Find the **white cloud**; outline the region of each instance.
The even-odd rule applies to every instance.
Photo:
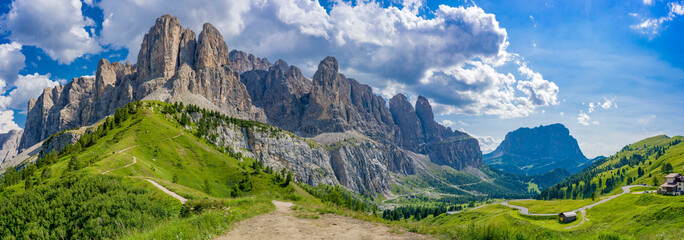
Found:
[[[0,134],[9,132],[11,130],[17,129],[21,129],[14,121],[14,112],[11,110],[0,110]]]
[[[94,25],[93,20],[83,16],[81,10],[82,4],[80,0],[17,0],[12,3],[9,13],[2,16],[1,26],[3,31],[9,32],[9,39],[25,45],[33,45],[42,49],[52,58],[63,64],[69,64],[75,59],[86,54],[98,53],[101,48],[94,37],[85,29]]]
[[[560,112],[560,114],[558,114],[562,117],[566,114],[564,112]]]
[[[478,115],[482,114],[491,115],[497,115],[501,118],[512,118],[529,116],[539,107],[559,104],[557,98],[558,88],[555,84],[543,79],[542,75],[527,68],[524,64],[520,64],[518,70],[527,80],[516,80],[515,76],[511,73],[506,74],[500,73],[492,66],[478,61],[469,61],[465,64],[446,69],[435,69],[428,72],[425,78],[421,79],[420,84],[415,85],[411,88],[421,93],[428,92],[434,102],[435,110],[438,114],[453,114],[457,113]],[[441,104],[446,102],[451,104]]]
[[[599,121],[593,121],[592,124],[597,125],[599,125]]]
[[[653,0],[643,0],[643,4],[648,5],[649,5],[653,4]]]
[[[586,113],[580,112],[577,119],[579,123],[583,125],[587,126],[591,125],[589,123],[590,118]]]
[[[0,94],[3,94],[6,90],[5,88],[8,86],[12,86],[14,83],[20,70],[25,67],[25,56],[21,52],[22,45],[15,42],[11,42],[13,43],[0,44]]]
[[[659,17],[655,18],[642,18],[639,24],[631,25],[631,28],[637,30],[643,34],[653,36],[659,33],[663,25],[668,22],[672,21],[678,16],[684,15],[684,4],[675,2],[669,2],[667,4],[669,12],[664,16]],[[634,17],[639,17],[639,14],[629,14]],[[645,5],[647,0],[646,0],[644,1]],[[648,2],[652,4],[652,1]]]
[[[28,99],[35,98],[41,94],[46,87],[53,87],[60,84],[56,81],[49,80],[51,74],[41,75],[37,73],[33,73],[35,74],[21,75],[20,74],[14,85],[16,88],[12,90],[5,96],[0,96],[0,109],[20,109],[25,110],[27,106]]]
[[[479,136],[468,132],[464,129],[460,127],[459,131],[466,133],[476,139],[477,139],[482,153],[485,154],[489,153],[495,150],[502,141],[501,139],[497,139],[493,137],[489,136]]]
[[[655,121],[656,115],[649,115],[647,116],[643,116],[638,118],[637,122],[641,125],[649,125],[654,119]]]
[[[455,122],[445,119],[446,120],[443,120],[439,123],[442,125],[446,127],[450,127],[456,124],[455,123]]]
[[[595,103],[591,101],[588,105],[588,110],[587,108],[588,113],[591,113],[600,109],[604,109],[605,110],[613,108],[618,108],[617,104],[615,102],[615,98],[607,99],[609,98],[603,97],[604,101],[603,102],[599,101]]]

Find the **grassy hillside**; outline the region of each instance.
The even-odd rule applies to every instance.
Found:
[[[684,197],[663,196],[655,194],[625,194],[614,199],[609,202],[587,210],[585,214],[579,213],[576,221],[569,223],[560,223],[556,216],[529,216],[520,214],[518,210],[498,204],[490,204],[480,208],[451,215],[430,216],[418,220],[413,217],[399,222],[411,231],[439,236],[451,239],[683,239],[684,231],[681,227],[681,223],[684,219]],[[517,201],[516,204],[528,206],[532,212],[553,212],[571,210],[584,205],[592,200],[565,200],[543,201]]]
[[[669,137],[661,135],[642,140],[624,147],[621,151],[608,158],[597,161],[582,171],[569,177],[564,181],[545,190],[539,195],[537,199],[566,199],[589,198],[593,196],[610,195],[622,192],[620,186],[632,184],[644,184],[658,186],[664,182],[664,176],[671,172],[683,172],[684,160],[684,136]]]
[[[170,105],[156,102],[134,102],[86,132],[77,143],[66,148],[60,153],[52,152],[41,158],[36,164],[26,165],[16,171],[8,171],[0,181],[0,238],[19,239],[88,238],[175,239],[203,239],[227,231],[231,224],[246,218],[271,211],[274,207],[271,203],[272,198],[298,202],[308,206],[320,206],[327,208],[322,201],[290,181],[287,172],[278,173],[248,158],[237,158],[214,148],[203,139],[192,135],[196,130],[189,128],[181,128],[179,123],[162,112],[162,108]],[[318,197],[325,197],[327,192],[337,192],[337,196],[325,198],[339,205],[371,209],[351,195],[339,189],[317,191]],[[185,205],[155,187],[148,180],[154,181],[189,200]]]

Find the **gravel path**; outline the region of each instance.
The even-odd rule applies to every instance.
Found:
[[[188,200],[185,198],[171,191],[163,186],[152,180],[148,179],[145,179],[151,183],[156,187],[161,190],[165,193],[177,199],[183,204],[185,204]]]
[[[111,169],[104,172],[102,172],[102,174],[106,174],[112,171],[125,168],[130,166],[138,162],[137,161],[137,160],[135,156],[133,156],[133,162],[124,166],[117,168]]]
[[[254,217],[237,223],[232,231],[215,239],[222,240],[285,239],[380,239],[425,239],[425,236],[409,232],[401,233],[390,232],[391,228],[382,224],[360,220],[352,218],[330,214],[321,214],[319,219],[312,219],[295,217],[296,212],[290,209],[294,204],[287,202],[273,201],[277,210],[270,213]]]

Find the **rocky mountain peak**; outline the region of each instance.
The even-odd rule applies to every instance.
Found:
[[[434,121],[434,116],[431,105],[430,104],[428,100],[424,97],[420,95],[419,95],[416,102],[415,111],[416,113],[423,123],[430,123]]]
[[[242,74],[242,73],[253,70],[267,70],[271,65],[267,58],[260,58],[255,56],[251,54],[248,54],[242,51],[234,50],[229,53],[229,61],[232,65],[232,69]]]
[[[286,61],[279,59],[271,66],[271,68],[276,67],[282,71],[284,74],[287,70],[288,72],[289,67]]]
[[[402,146],[403,146],[413,151],[420,152],[424,152],[423,144],[424,140],[424,135],[422,125],[413,107],[406,96],[403,94],[397,94],[389,100],[389,109],[393,117],[394,123],[398,126],[401,131]]]
[[[215,68],[228,65],[229,51],[227,46],[221,34],[214,26],[209,23],[204,23],[202,32],[199,35],[195,59],[196,61],[195,65],[196,69],[209,68]]]
[[[525,174],[539,174],[547,172],[556,168],[563,168],[573,173],[581,170],[581,166],[588,161],[580,149],[577,140],[571,136],[569,131],[563,124],[553,124],[545,126],[540,126],[533,128],[520,128],[507,134],[503,142],[491,153],[485,155],[485,162],[495,167],[503,170],[509,172]]]
[[[147,80],[162,77],[167,78],[173,76],[177,67],[178,61],[179,43],[183,29],[180,24],[180,21],[175,17],[168,15],[164,15],[157,19],[155,23],[145,35],[138,55],[137,64],[139,79],[143,79]]]
[[[338,74],[338,64],[337,59],[331,56],[329,56],[322,60],[319,64],[318,68],[314,76],[314,81],[319,80],[331,80],[335,79]]]

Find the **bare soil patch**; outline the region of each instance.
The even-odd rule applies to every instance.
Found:
[[[288,202],[274,201],[277,210],[267,214],[262,215],[237,223],[232,231],[225,235],[217,238],[218,240],[269,239],[425,239],[425,236],[408,232],[398,233],[387,226],[377,223],[331,214],[323,214],[317,219],[300,218],[295,216],[296,213],[290,208],[294,205]]]

